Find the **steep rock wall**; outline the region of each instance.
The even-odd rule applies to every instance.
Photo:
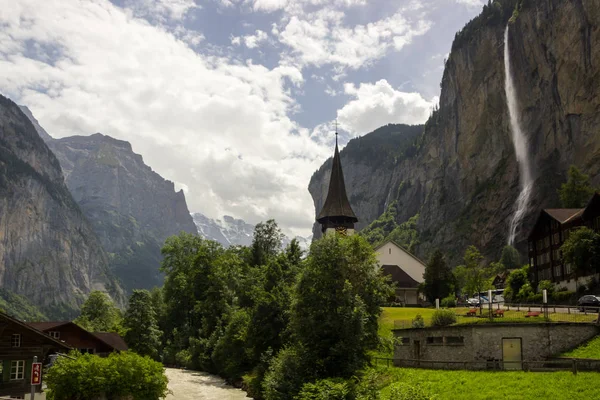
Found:
[[[504,30],[510,18],[510,46],[514,78],[517,85],[523,129],[528,138],[535,180],[534,191],[529,209],[517,237],[517,246],[524,253],[527,234],[541,208],[558,206],[557,188],[566,180],[566,172],[573,163],[591,176],[594,184],[600,184],[600,32],[600,3],[596,0],[532,0],[526,1],[504,0],[495,2],[457,34],[443,74],[440,107],[427,122],[415,156],[389,168],[369,169],[369,165],[356,165],[341,152],[345,175],[353,178],[346,181],[350,198],[359,193],[364,193],[361,227],[372,221],[395,188],[401,211],[398,218],[401,223],[419,211],[418,229],[421,243],[417,249],[418,256],[425,257],[435,248],[443,249],[452,263],[459,263],[465,248],[471,244],[478,246],[488,259],[497,258],[507,239],[509,223],[519,191],[519,172],[511,139],[504,87]],[[317,205],[322,203],[326,190],[321,183],[312,180],[309,189]],[[372,190],[360,181],[369,181],[369,175],[379,176],[382,182],[387,182],[388,190]]]
[[[58,160],[42,140],[29,120],[13,102],[0,95],[0,279],[3,289],[24,296],[38,306],[50,317],[72,317],[87,295],[92,290],[107,291],[119,305],[124,303],[123,292],[110,272],[106,256],[97,237],[66,187]]]

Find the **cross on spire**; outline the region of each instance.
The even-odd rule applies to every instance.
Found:
[[[337,147],[338,140],[337,142],[338,138],[337,124],[338,125],[337,119],[336,117],[335,124],[335,130],[336,144]]]

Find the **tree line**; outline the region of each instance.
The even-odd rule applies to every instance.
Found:
[[[285,249],[281,248],[283,236],[276,223],[271,220],[257,225],[251,247],[235,246],[225,248],[215,242],[185,233],[168,238],[162,250],[164,257],[161,268],[165,276],[164,287],[151,290],[133,290],[127,310],[122,315],[104,294],[93,292],[82,308],[82,314],[76,322],[93,330],[113,330],[121,333],[132,350],[160,361],[167,365],[201,370],[221,375],[231,382],[243,382],[252,397],[267,399],[308,399],[316,393],[337,388],[348,393],[347,399],[367,399],[365,386],[353,380],[370,361],[369,352],[379,346],[378,321],[381,311],[380,305],[389,300],[394,291],[376,266],[377,260],[371,245],[359,235],[348,237],[329,235],[313,243],[306,256],[294,239]]]

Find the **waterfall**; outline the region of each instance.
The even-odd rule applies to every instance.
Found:
[[[520,179],[520,187],[521,191],[515,203],[515,210],[510,223],[508,239],[508,244],[513,245],[517,233],[517,229],[520,225],[524,217],[528,207],[533,185],[531,166],[529,159],[528,145],[527,140],[520,126],[517,97],[512,75],[510,59],[509,42],[509,27],[507,24],[504,37],[505,90],[510,120],[511,135],[519,167]]]

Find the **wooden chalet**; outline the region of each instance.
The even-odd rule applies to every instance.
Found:
[[[574,270],[571,265],[565,263],[562,258],[561,246],[567,239],[571,231],[582,226],[586,226],[600,233],[600,193],[595,193],[585,208],[577,209],[546,209],[542,210],[528,238],[529,261],[533,280],[536,284],[543,280],[549,280],[561,286],[565,286],[570,290],[575,290],[575,281]]]
[[[70,350],[70,346],[22,322],[3,313],[0,313],[0,374],[2,378],[0,382],[0,397],[9,396],[24,398],[25,393],[31,393],[31,374],[33,357],[37,356],[39,362],[45,363],[47,356],[54,353],[65,353]],[[36,385],[36,392],[41,391],[41,385]]]
[[[89,353],[101,356],[106,356],[110,353],[116,351],[126,351],[128,347],[122,338],[117,333],[101,332],[89,332],[71,321],[60,321],[56,322],[32,322],[27,324],[55,339],[65,343],[72,348],[78,350],[83,353]]]

